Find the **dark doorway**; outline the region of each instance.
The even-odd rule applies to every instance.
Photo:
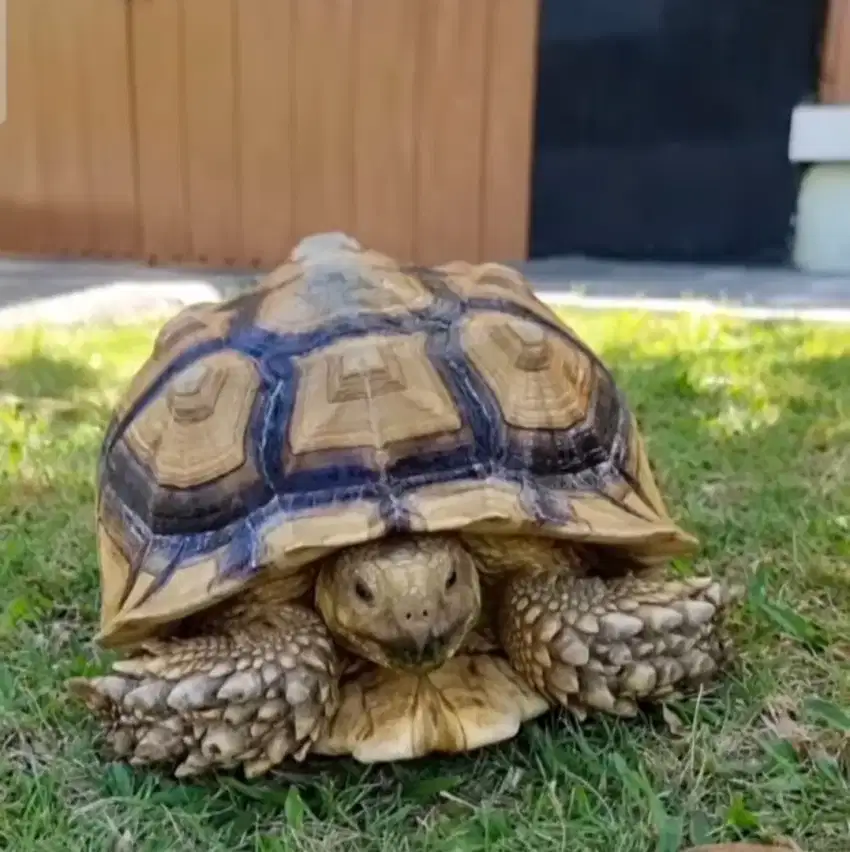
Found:
[[[677,261],[758,263],[784,261],[788,253],[798,180],[797,168],[788,161],[787,149],[791,112],[796,104],[813,96],[817,88],[819,43],[825,16],[824,0],[542,0],[539,72],[530,252],[536,257],[567,254]]]

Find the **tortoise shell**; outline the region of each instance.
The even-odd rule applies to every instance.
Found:
[[[188,307],[162,327],[150,355],[119,402],[103,443],[98,478],[97,528],[102,585],[101,641],[111,646],[132,643],[235,594],[267,568],[291,579],[293,599],[311,590],[316,559],[341,547],[397,532],[458,531],[533,535],[618,546],[646,564],[694,549],[697,541],[671,520],[651,470],[637,423],[612,375],[595,354],[535,294],[519,272],[499,264],[452,263],[430,269],[403,264],[335,233],[308,238],[254,289],[225,303]]]

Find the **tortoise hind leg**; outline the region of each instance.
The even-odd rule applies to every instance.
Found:
[[[67,686],[107,725],[107,739],[113,751],[133,764],[179,763],[174,774],[180,777],[242,765],[248,777],[260,776],[289,756],[302,759],[325,730],[338,705],[339,660],[324,623],[311,610],[295,605],[282,605],[248,623],[223,624],[221,630],[188,638],[146,643],[143,655],[115,663],[113,673],[102,677],[72,679]]]
[[[740,593],[706,577],[677,580],[644,579],[633,575],[613,579],[549,572],[534,574],[519,573],[508,582],[498,621],[501,639],[514,667],[546,696],[584,717],[588,711],[599,710],[622,716],[635,716],[638,702],[658,702],[705,684],[716,675],[728,656],[728,643],[723,634],[723,619],[727,608]]]

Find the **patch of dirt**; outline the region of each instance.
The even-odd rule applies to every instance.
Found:
[[[774,844],[770,845],[756,844],[745,842],[726,843],[703,845],[695,847],[691,847],[683,852],[804,852],[794,841],[783,839],[779,845]]]
[[[767,701],[764,713],[761,718],[764,731],[772,738],[787,743],[793,750],[800,760],[825,760],[834,761],[845,767],[850,765],[850,734],[840,731],[827,728],[815,728],[804,723],[801,719],[800,708],[795,700],[787,696],[777,695]]]
[[[39,732],[13,728],[2,725],[0,729],[0,750],[8,764],[18,771],[34,776],[47,772],[55,760],[60,747],[58,742],[51,742]]]

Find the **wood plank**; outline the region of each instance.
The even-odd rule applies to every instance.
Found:
[[[504,261],[523,260],[527,258],[530,220],[531,176],[536,76],[539,0],[491,0],[491,19],[488,49],[490,59],[488,66],[483,186],[482,219],[479,251],[483,258]]]
[[[74,0],[80,7],[83,87],[86,97],[87,120],[89,129],[92,233],[92,248],[98,255],[126,257],[136,255],[139,250],[139,223],[136,192],[136,150],[131,101],[131,74],[129,54],[129,5],[121,3],[104,3],[99,0]]]
[[[0,126],[0,251],[14,253],[35,253],[45,249],[48,224],[41,191],[36,100],[36,60],[33,41],[35,29],[36,9],[32,0],[7,0],[7,95],[5,120]]]
[[[829,0],[822,54],[820,82],[820,101],[833,104],[850,103],[850,0]]]
[[[294,44],[292,36],[294,0],[239,0],[237,25],[240,66],[238,93],[240,107],[239,124],[241,132],[241,200],[244,263],[269,268],[284,260],[293,243],[293,133]]]
[[[183,103],[185,93],[182,56],[183,0],[148,0],[130,3],[132,22],[139,180],[139,201],[142,251],[151,262],[181,262],[191,254],[188,201],[186,187],[186,161]]]
[[[293,237],[295,241],[312,232],[340,229],[349,232],[353,226],[353,171],[352,152],[353,120],[352,54],[354,0],[298,0],[295,19],[295,224]]]
[[[354,97],[354,218],[356,235],[366,245],[400,258],[410,259],[414,251],[416,116],[415,83],[421,2],[390,0],[360,0],[356,8],[356,27],[357,37],[355,71],[356,89]]]
[[[185,11],[185,55],[186,93],[185,102],[188,156],[188,185],[193,259],[206,263],[234,263],[242,251],[240,212],[239,208],[235,88],[234,11],[232,0],[183,0]]]
[[[473,261],[479,258],[479,234],[481,218],[481,194],[485,77],[488,6],[494,0],[430,0],[425,6],[419,74],[420,86],[419,112],[418,195],[416,254],[418,261],[432,263],[460,259]]]
[[[87,253],[92,247],[90,129],[88,125],[82,70],[82,50],[92,49],[83,41],[85,16],[78,3],[57,3],[50,0],[31,0],[37,23],[34,33],[37,75],[36,104],[38,115],[40,164],[42,175],[43,202],[46,210],[46,237],[52,253],[76,255]]]
[[[8,85],[7,74],[7,56],[8,52],[7,47],[8,38],[7,29],[8,11],[7,0],[0,0],[0,45],[2,45],[2,56],[0,56],[0,124],[5,121],[7,113],[7,89]]]

